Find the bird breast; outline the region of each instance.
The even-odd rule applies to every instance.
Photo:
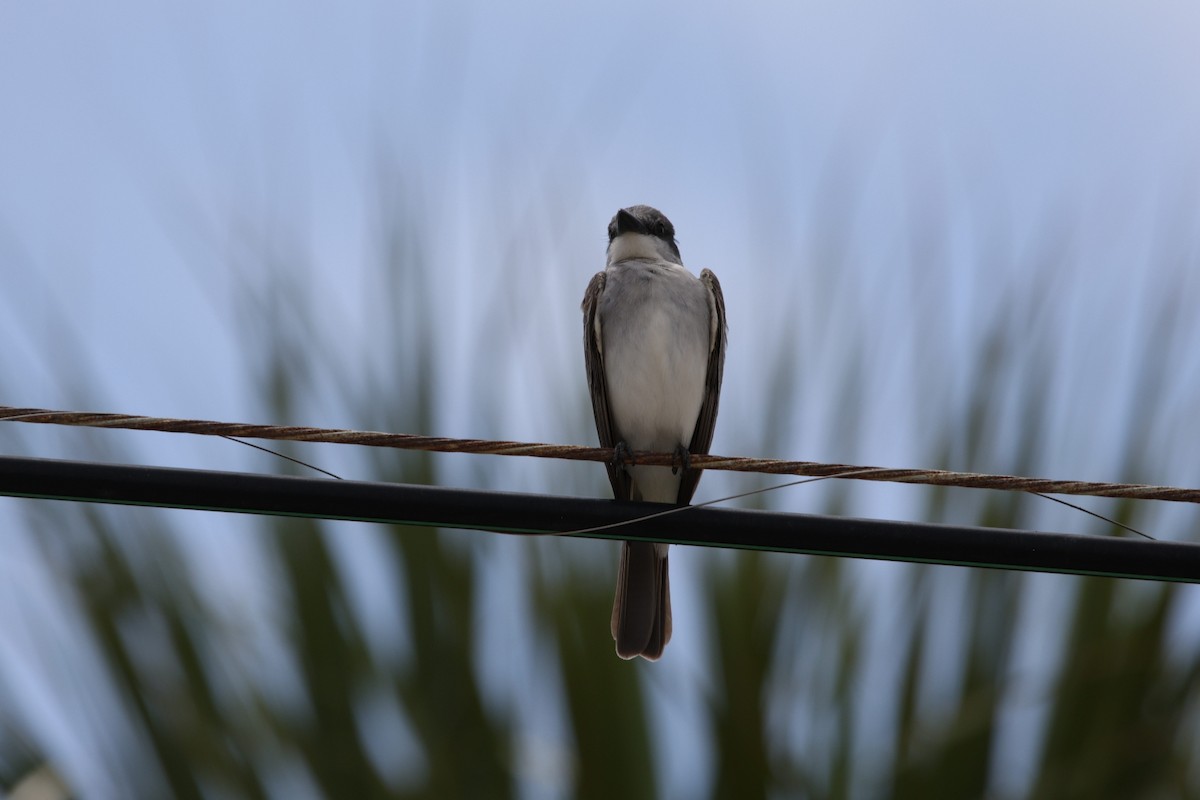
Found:
[[[706,289],[698,279],[682,267],[665,262],[630,261],[609,265],[605,291],[599,308],[604,364],[611,412],[618,437],[632,449],[670,451],[689,444],[704,397],[711,336],[710,313]]]

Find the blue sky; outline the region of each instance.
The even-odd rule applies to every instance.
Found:
[[[1196,10],[1183,5],[1149,10],[1059,3],[967,10],[950,3],[884,8],[765,4],[735,12],[718,6],[634,4],[567,10],[552,4],[383,4],[333,12],[315,7],[174,7],[128,3],[97,8],[20,4],[3,10],[0,94],[5,112],[0,221],[9,285],[37,301],[63,304],[85,331],[97,366],[150,412],[222,416],[245,408],[236,386],[210,380],[234,343],[221,340],[221,288],[201,288],[188,261],[203,257],[203,240],[247,220],[279,232],[302,231],[319,279],[354,280],[370,235],[367,191],[379,151],[391,152],[436,228],[438,262],[470,276],[455,291],[486,288],[500,242],[518,237],[567,261],[535,300],[562,310],[553,326],[572,326],[579,289],[601,261],[604,224],[614,208],[640,200],[660,205],[674,218],[688,263],[718,269],[736,312],[746,297],[791,298],[772,314],[815,313],[804,302],[822,303],[822,215],[833,212],[850,233],[857,295],[891,291],[888,263],[905,251],[915,209],[932,202],[945,219],[942,243],[955,256],[972,257],[997,236],[1018,249],[1058,214],[1070,213],[1092,270],[1090,281],[1065,278],[1070,302],[1118,313],[1126,293],[1107,293],[1114,280],[1172,280],[1143,257],[1161,206],[1176,203],[1198,168],[1194,145],[1200,130]],[[734,315],[730,385],[751,387],[758,366]],[[938,292],[993,291],[1007,277],[962,267]],[[23,402],[47,404],[44,364],[22,386]],[[833,162],[852,173],[858,194],[848,201],[827,174]],[[797,282],[797,294],[762,291],[782,274]],[[171,368],[181,348],[192,367],[159,381]],[[145,367],[114,375],[131,354]],[[19,343],[34,333],[23,322],[14,333]],[[540,200],[553,191],[563,199],[553,207]]]
[[[437,410],[434,434],[548,441],[575,439],[585,394],[578,340],[578,303],[589,276],[603,265],[605,224],[618,207],[646,201],[674,220],[686,264],[715,269],[724,286],[732,335],[715,452],[922,467],[946,400],[968,392],[974,353],[1002,299],[1030,312],[1021,354],[1050,364],[1053,431],[1041,456],[1054,477],[1123,478],[1123,454],[1109,446],[1131,428],[1126,387],[1143,376],[1148,351],[1170,375],[1146,434],[1167,453],[1137,480],[1197,486],[1200,469],[1168,444],[1196,431],[1200,373],[1187,351],[1146,349],[1172,300],[1186,311],[1200,298],[1200,82],[1200,9],[1189,3],[841,4],[554,3],[196,4],[116,3],[7,3],[0,12],[0,324],[5,404],[59,408],[76,402],[83,378],[55,355],[78,338],[93,377],[92,410],[264,422],[265,406],[237,368],[235,277],[268,286],[273,274],[246,253],[278,247],[282,267],[310,281],[338,350],[369,363],[373,337],[392,310],[370,303],[380,190],[394,191],[428,234],[439,381],[452,402]],[[151,462],[217,468],[261,467],[255,456],[218,444],[143,437],[133,445]],[[492,487],[529,491],[603,492],[601,477],[581,467],[550,480],[542,465],[510,464],[487,472]],[[779,436],[755,424],[779,357],[803,365],[788,433]],[[848,359],[860,352],[868,400],[853,437],[831,428]],[[907,488],[873,487],[854,494],[857,514],[916,516],[922,497]],[[316,396],[295,423],[358,427]],[[1046,527],[1088,529],[1070,510],[1048,508]],[[750,484],[710,475],[698,500]],[[72,457],[71,437],[43,436],[44,455]],[[1195,342],[1195,314],[1180,313],[1169,332]],[[472,465],[446,461],[447,481],[475,482]],[[994,430],[998,454],[1022,423],[1014,409],[1007,430]],[[773,501],[795,511],[826,489]],[[498,385],[480,388],[478,367],[490,363]],[[511,338],[493,337],[483,326],[499,318]],[[510,413],[496,421],[488,406],[499,396]],[[670,780],[687,787],[687,767],[676,764]],[[520,308],[497,310],[495,300],[512,296]],[[1003,463],[948,466],[1001,470]]]

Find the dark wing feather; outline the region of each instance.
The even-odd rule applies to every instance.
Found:
[[[706,381],[705,396],[688,449],[691,454],[707,454],[711,446],[718,410],[725,355],[727,331],[723,293],[716,277],[710,270],[704,269],[699,277],[707,290],[709,298],[710,314],[715,316],[716,325],[712,332]],[[690,502],[700,479],[702,470],[691,468],[683,470],[676,503],[685,504]]]
[[[601,447],[615,447],[619,439],[613,423],[609,406],[607,385],[603,361],[603,348],[598,319],[599,302],[606,284],[606,273],[602,271],[595,275],[588,285],[582,305],[583,314],[585,363],[596,427]],[[606,463],[608,475],[616,500],[629,500],[631,491],[631,478],[624,469]]]

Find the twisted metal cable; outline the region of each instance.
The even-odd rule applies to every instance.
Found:
[[[616,456],[613,448],[456,438],[297,426],[262,425],[104,413],[74,412],[0,406],[0,420],[99,428],[141,430],[215,436],[344,444],[424,451],[552,458],[582,461],[609,462]],[[813,462],[695,454],[689,459],[692,467],[713,470],[863,480],[1057,494],[1200,503],[1200,489],[1149,485],[1049,479],[928,469],[902,469]],[[676,454],[633,450],[627,463],[656,466],[678,466]]]

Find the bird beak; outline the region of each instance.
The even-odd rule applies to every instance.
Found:
[[[620,209],[616,215],[616,226],[618,235],[629,233],[637,233],[646,234],[647,230],[641,221],[624,209]]]

